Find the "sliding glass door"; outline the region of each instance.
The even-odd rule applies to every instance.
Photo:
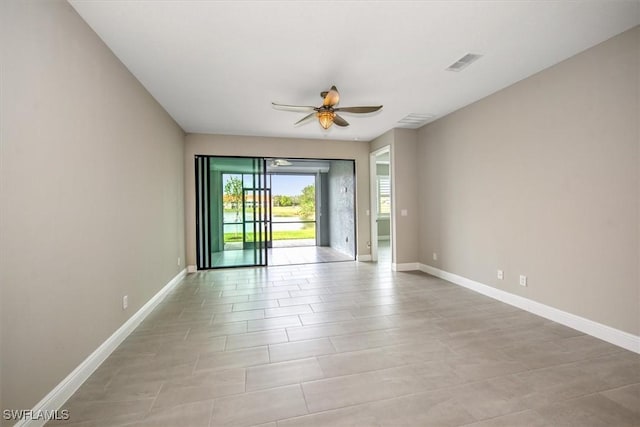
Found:
[[[211,156],[195,156],[196,184],[197,269],[244,266],[267,266],[267,255],[268,237],[270,233],[270,191],[267,184],[266,165],[264,158],[223,157]]]

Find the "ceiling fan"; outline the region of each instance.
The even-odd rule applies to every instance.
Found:
[[[294,124],[298,125],[308,121],[315,117],[317,117],[322,128],[327,129],[334,123],[338,126],[346,127],[350,124],[336,113],[338,112],[353,113],[371,113],[377,111],[382,108],[382,105],[376,106],[343,107],[335,108],[339,101],[340,97],[336,86],[332,86],[330,90],[321,92],[320,96],[324,99],[321,107],[288,105],[272,102],[273,108],[289,111],[296,111],[305,112],[310,111],[310,113]]]

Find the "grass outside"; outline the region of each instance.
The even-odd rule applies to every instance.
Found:
[[[280,206],[274,206],[272,209],[272,217],[297,217],[299,212],[299,206],[288,206],[284,207]],[[236,210],[232,209],[225,209],[224,212],[227,213],[236,213]]]
[[[285,207],[279,206],[274,206],[272,209],[272,216],[275,217],[294,217],[298,216],[299,207],[297,206],[289,206]]]
[[[309,229],[293,230],[273,231],[273,240],[286,240],[309,239],[315,239],[315,228],[307,228]],[[224,243],[233,242],[242,242],[242,233],[225,233],[224,238]],[[254,241],[254,237],[253,233],[247,233],[247,241],[251,242]]]
[[[274,241],[281,240],[315,239],[315,227],[311,226],[298,230],[292,230],[272,231],[272,237]],[[299,206],[290,206],[284,207],[280,206],[272,207],[272,218],[291,218],[298,217]],[[225,233],[224,238],[224,243],[237,242],[242,242],[242,233]],[[253,233],[247,233],[247,241],[251,242],[254,240]],[[232,209],[224,209],[225,213],[235,213],[236,211]]]

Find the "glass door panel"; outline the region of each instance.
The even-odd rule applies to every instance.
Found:
[[[248,266],[263,266],[267,263],[268,208],[265,204],[267,191],[266,187],[265,161],[261,158],[222,157],[209,156],[196,156],[196,200],[197,222],[197,269]]]

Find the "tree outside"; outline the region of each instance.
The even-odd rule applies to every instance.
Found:
[[[224,200],[230,204],[232,210],[235,210],[236,216],[236,222],[240,222],[240,214],[242,207],[242,182],[240,178],[236,176],[230,176],[227,180],[224,185]]]
[[[276,195],[274,196],[273,197],[273,206],[280,207],[288,207],[293,206],[293,200],[291,196],[283,195]]]
[[[299,197],[299,203],[298,214],[302,220],[309,221],[315,220],[315,185],[308,185],[302,189],[302,193]]]
[[[310,184],[300,189],[298,194],[293,193],[287,194],[277,194],[272,196],[271,205],[272,223],[274,227],[272,234],[273,240],[302,240],[315,238],[315,225],[311,223],[300,223],[296,228],[295,221],[315,221],[315,184]],[[234,242],[239,242],[243,240],[243,224],[235,225],[231,223],[242,223],[243,191],[242,175],[224,174],[223,189],[224,211],[232,217],[225,217],[225,225],[224,239],[225,243]],[[253,234],[248,231],[244,241],[253,241]]]

